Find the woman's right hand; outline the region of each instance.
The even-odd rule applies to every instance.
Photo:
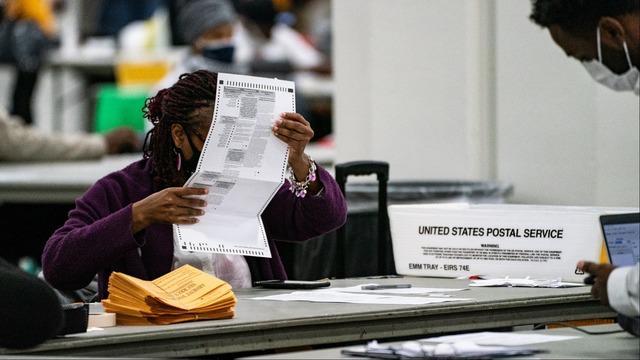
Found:
[[[199,196],[206,195],[209,191],[205,188],[183,187],[175,187],[162,190],[151,195],[133,204],[132,209],[132,231],[134,234],[138,232],[152,224],[158,223],[169,224],[193,224],[198,222],[197,216],[203,216],[206,203],[203,199],[191,198],[187,196]]]

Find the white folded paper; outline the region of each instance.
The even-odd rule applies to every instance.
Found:
[[[330,289],[324,290],[298,291],[290,293],[252,298],[254,300],[294,301],[322,302],[325,303],[343,303],[366,304],[401,305],[420,305],[458,301],[470,301],[474,299],[463,298],[441,297],[418,297],[363,294],[349,293],[338,291],[334,291]]]

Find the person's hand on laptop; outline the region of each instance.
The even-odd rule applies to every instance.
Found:
[[[611,272],[614,270],[614,266],[610,264],[598,264],[586,261],[579,261],[576,267],[589,274],[593,281],[591,292],[594,298],[599,299],[602,304],[609,306],[609,303],[607,291],[607,281]]]

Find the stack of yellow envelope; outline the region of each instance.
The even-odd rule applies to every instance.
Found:
[[[233,318],[236,299],[231,287],[228,283],[189,265],[185,265],[169,273],[152,281],[141,280],[123,273],[113,272],[109,280],[109,298],[102,301],[105,311],[116,313],[117,323],[121,325],[169,324],[197,320],[220,319]]]

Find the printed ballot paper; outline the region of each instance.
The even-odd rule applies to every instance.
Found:
[[[228,283],[189,265],[185,265],[152,281],[146,281],[118,272],[113,272],[110,277],[108,286],[109,298],[101,302],[107,312],[116,313],[117,323],[121,325],[169,324],[197,320],[224,319],[233,317],[236,298]]]
[[[633,212],[626,208],[600,208],[578,207],[506,205],[461,205],[451,206],[391,205],[389,210],[393,249],[397,273],[404,275],[452,277],[479,275],[495,277],[523,278],[529,276],[538,279],[559,279],[563,281],[581,282],[584,276],[575,266],[579,260],[599,261],[603,241],[598,219],[601,214],[620,212]]]
[[[363,357],[377,359],[488,359],[531,355],[547,351],[542,350],[518,347],[494,346],[479,345],[472,342],[464,341],[452,343],[426,344],[416,341],[408,341],[397,345],[391,344],[380,344],[376,341],[371,341],[365,346],[354,347],[341,350],[341,354],[359,357]]]
[[[284,182],[287,165],[288,149],[285,143],[276,138],[271,131],[274,121],[281,112],[295,112],[295,89],[294,82],[222,73],[218,75],[218,85],[212,124],[207,137],[195,172],[186,182],[185,186],[209,188],[209,192],[206,198],[208,205],[198,223],[191,225],[173,225],[174,235],[181,250],[189,251],[265,257],[270,259],[271,255],[261,217],[262,212]]]

